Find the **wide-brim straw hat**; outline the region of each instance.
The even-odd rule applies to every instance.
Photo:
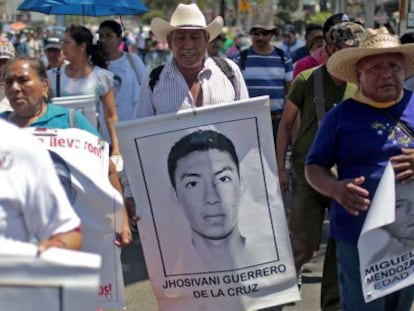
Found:
[[[274,30],[277,28],[274,24],[273,19],[273,15],[270,13],[262,12],[258,12],[253,15],[251,24],[250,31],[255,28],[258,28],[266,30]]]
[[[361,41],[359,47],[345,48],[333,54],[329,59],[327,63],[327,68],[330,74],[343,81],[359,84],[357,77],[357,65],[360,60],[368,56],[379,55],[389,53],[400,53],[404,55],[404,62],[405,76],[407,77],[414,74],[414,44],[406,44],[402,45],[398,37],[389,33],[385,27],[381,27],[378,29],[367,29],[361,36]]]
[[[166,40],[168,34],[173,31],[179,29],[204,29],[209,35],[209,41],[213,40],[221,33],[223,26],[223,19],[221,16],[217,16],[211,23],[207,25],[205,17],[195,2],[191,4],[179,4],[174,11],[170,19],[170,23],[158,17],[153,18],[151,22],[151,31],[161,40]]]

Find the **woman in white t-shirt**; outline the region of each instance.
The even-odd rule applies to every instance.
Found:
[[[120,155],[119,145],[115,125],[118,120],[114,97],[113,82],[113,74],[108,70],[106,70],[107,64],[98,47],[93,45],[93,36],[89,29],[83,26],[77,25],[72,25],[66,29],[62,49],[65,59],[70,62],[57,69],[52,69],[48,71],[48,76],[54,96],[60,96],[95,95],[101,134],[111,145],[111,156]]]
[[[100,47],[104,56],[108,63],[108,69],[114,74],[114,90],[116,106],[119,121],[127,121],[135,118],[135,112],[139,103],[139,93],[140,85],[147,74],[147,70],[145,65],[137,55],[120,50],[119,47],[122,41],[122,27],[118,22],[111,20],[104,20],[99,27],[99,37]],[[135,206],[127,179],[125,174],[120,174],[123,187],[124,200],[128,213],[131,224],[134,228],[137,218],[135,212]]]
[[[119,121],[127,121],[135,118],[135,113],[139,98],[139,90],[141,82],[147,74],[147,70],[144,64],[138,55],[122,51],[119,48],[122,41],[122,28],[120,24],[113,20],[104,20],[99,27],[99,37],[100,47],[104,56],[108,63],[108,69],[114,74],[114,92],[116,105]]]

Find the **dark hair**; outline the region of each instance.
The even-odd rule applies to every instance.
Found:
[[[122,35],[122,26],[117,22],[113,20],[105,20],[100,24],[99,29],[103,28],[104,27],[110,28],[116,35],[117,37],[121,37]]]
[[[47,70],[45,65],[40,59],[32,57],[21,55],[23,56],[17,56],[14,58],[9,60],[6,64],[3,73],[3,79],[7,78],[6,77],[7,72],[10,66],[11,65],[19,61],[23,61],[29,64],[30,68],[32,68],[35,72],[37,76],[42,82],[44,81],[48,81],[48,79]],[[50,88],[49,87],[48,96],[45,100],[46,102],[50,102],[51,94],[52,93]]]
[[[305,38],[313,31],[318,30],[316,31],[321,31],[323,30],[322,26],[317,24],[311,23],[306,25],[305,34]]]
[[[414,32],[408,32],[410,33],[406,33],[402,35],[400,39],[402,45],[403,44],[414,43]]]
[[[99,46],[99,44],[95,45],[93,43],[93,36],[90,30],[84,26],[71,24],[72,25],[65,29],[65,33],[69,34],[74,41],[79,45],[86,42],[86,53],[92,64],[107,69],[107,63]]]
[[[175,190],[176,186],[175,175],[178,160],[195,151],[207,151],[213,149],[228,153],[236,166],[238,174],[240,175],[239,170],[239,162],[234,145],[230,139],[218,132],[211,130],[198,130],[183,137],[173,145],[169,153],[167,162],[168,164],[168,170],[170,181]]]

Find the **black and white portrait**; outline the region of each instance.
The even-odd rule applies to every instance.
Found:
[[[136,140],[141,166],[157,234],[160,252],[166,276],[227,271],[245,268],[279,260],[273,221],[265,185],[264,171],[267,165],[260,154],[259,142],[254,118],[235,122],[225,122],[210,126],[192,128],[153,135]],[[150,168],[160,168],[155,176]],[[242,136],[233,134],[244,132]],[[154,151],[150,154],[146,151],[150,149]]]

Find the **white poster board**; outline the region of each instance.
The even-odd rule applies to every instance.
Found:
[[[413,182],[403,184],[395,182],[395,176],[391,163],[388,163],[375,194],[367,215],[358,243],[358,248],[360,260],[360,269],[364,298],[366,303],[389,294],[408,286],[414,284],[414,199]]]
[[[102,255],[102,269],[100,286],[98,292],[99,301],[101,306],[107,308],[121,308],[125,306],[125,300],[124,287],[119,247],[114,244],[115,230],[121,228],[122,218],[120,212],[123,201],[119,192],[112,187],[108,178],[109,160],[109,145],[104,141],[91,133],[77,128],[61,129],[27,128],[43,143],[50,153],[59,177],[64,186],[69,199],[82,222],[83,242],[83,250]]]
[[[137,207],[137,213],[141,217],[138,226],[151,283],[161,311],[228,310],[253,310],[300,300],[284,209],[278,181],[268,96],[228,104],[198,108],[194,110],[136,120],[118,124],[117,129],[125,167]],[[230,150],[233,144],[236,156]]]
[[[51,99],[52,104],[61,105],[65,107],[70,108],[81,111],[92,125],[96,128],[98,128],[98,117],[96,107],[96,102],[94,93],[89,95],[69,96],[55,97]]]
[[[97,310],[98,302],[96,294],[99,284],[100,266],[101,262],[100,256],[88,253],[55,248],[48,249],[38,257],[36,253],[37,247],[31,244],[6,240],[0,240],[0,293],[1,309],[17,311],[38,310],[81,311]]]

